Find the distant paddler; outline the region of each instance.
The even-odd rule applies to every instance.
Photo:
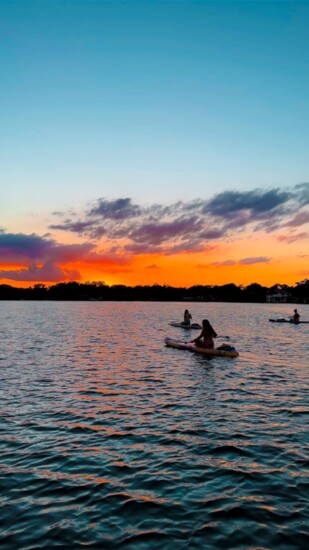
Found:
[[[192,316],[188,309],[185,309],[184,314],[184,319],[181,323],[182,325],[186,325],[186,326],[191,324]]]
[[[298,313],[297,309],[294,309],[294,313],[292,319],[291,317],[290,321],[296,324],[299,323],[300,318],[300,314]]]

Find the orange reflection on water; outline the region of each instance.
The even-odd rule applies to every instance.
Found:
[[[63,423],[57,423],[62,426],[70,429],[74,428],[75,429],[79,429],[87,431],[88,430],[92,431],[99,432],[101,431],[107,433],[108,437],[113,436],[121,436],[126,435],[126,432],[122,431],[118,431],[111,428],[109,428],[105,426],[91,425],[84,423],[79,423],[75,422],[69,423],[65,423],[61,422]]]
[[[82,480],[89,481],[89,480],[98,484],[103,484],[112,483],[111,479],[106,478],[93,476],[92,474],[81,474],[83,473],[73,474],[60,472],[56,472],[49,470],[41,470],[35,469],[30,471],[35,475],[43,476],[49,479],[58,480],[64,479],[65,480]],[[28,474],[29,470],[26,470]],[[113,479],[113,485],[115,482]]]

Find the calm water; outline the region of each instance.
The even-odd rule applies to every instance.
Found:
[[[141,550],[216,549],[304,549],[309,547],[309,437],[308,433],[309,325],[285,325],[268,323],[268,318],[289,315],[294,305],[141,303],[87,302],[83,303],[39,302],[0,302],[1,435],[0,476],[0,549],[85,548]],[[189,307],[195,321],[209,318],[217,332],[231,338],[216,341],[233,344],[241,354],[237,359],[217,358],[211,359],[164,347],[164,336],[192,338],[198,331],[190,333],[167,325],[170,320],[181,320],[184,307]],[[303,319],[309,319],[309,305],[298,307]]]

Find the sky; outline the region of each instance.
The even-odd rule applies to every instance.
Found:
[[[184,1],[0,0],[0,283],[23,287],[72,281],[101,281],[107,284],[188,286],[258,283],[269,287],[277,283],[292,285],[309,277],[309,2],[296,0]]]

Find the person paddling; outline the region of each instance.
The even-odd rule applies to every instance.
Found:
[[[297,324],[299,322],[300,318],[300,316],[297,310],[298,309],[294,309],[294,313],[292,318],[291,319],[292,322]]]
[[[214,348],[214,343],[213,338],[217,338],[217,334],[207,319],[202,320],[202,329],[201,333],[198,337],[193,340],[191,340],[191,343],[195,343],[197,347],[206,348]]]

